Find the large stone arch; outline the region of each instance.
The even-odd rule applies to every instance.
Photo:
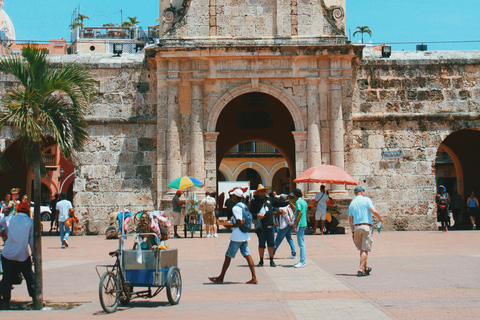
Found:
[[[301,112],[291,98],[280,90],[271,86],[263,84],[258,84],[258,87],[252,88],[251,84],[235,87],[223,95],[215,104],[208,118],[207,125],[207,132],[215,132],[217,121],[222,111],[228,104],[231,101],[235,98],[247,93],[254,92],[261,92],[272,96],[279,100],[285,106],[292,116],[295,126],[295,131],[304,131],[306,130]]]

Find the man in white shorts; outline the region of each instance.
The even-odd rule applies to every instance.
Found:
[[[325,187],[323,184],[320,189],[320,192],[316,194],[315,198],[316,208],[315,217],[315,221],[313,235],[315,235],[318,227],[318,221],[320,220],[321,224],[320,222],[321,228],[320,226],[321,235],[323,235],[324,228],[326,216],[326,212],[327,206],[328,196],[326,193]]]

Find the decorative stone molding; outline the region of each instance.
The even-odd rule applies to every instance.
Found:
[[[174,7],[172,2],[169,7],[164,10],[162,14],[162,19],[164,23],[163,27],[163,35],[173,31],[175,25],[182,20],[185,16],[192,0],[184,0],[182,4],[178,9]]]
[[[345,15],[345,11],[342,7],[338,5],[334,5],[329,7],[327,7],[324,0],[321,0],[321,5],[324,16],[337,35],[345,35],[345,25],[344,21]]]

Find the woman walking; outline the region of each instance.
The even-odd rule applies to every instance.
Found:
[[[479,204],[478,200],[475,196],[474,192],[472,191],[469,198],[467,200],[468,211],[471,222],[473,226],[472,230],[473,229],[474,231],[476,228],[476,218],[478,214],[478,210]]]

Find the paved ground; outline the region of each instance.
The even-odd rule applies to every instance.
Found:
[[[43,237],[44,279],[44,297],[47,302],[82,302],[83,306],[67,311],[1,311],[0,316],[12,319],[33,316],[37,319],[58,319],[62,318],[89,319],[97,317],[151,319],[160,317],[170,319],[190,318],[203,319],[368,319],[470,319],[480,312],[480,231],[451,231],[447,233],[437,232],[384,232],[375,235],[373,251],[368,262],[374,268],[370,277],[357,278],[358,254],[351,240],[351,235],[306,236],[307,256],[307,268],[297,269],[291,267],[295,261],[285,259],[289,254],[288,245],[284,242],[278,251],[277,268],[264,267],[256,269],[260,284],[248,285],[244,283],[250,276],[246,261],[240,256],[233,260],[226,277],[227,284],[219,285],[210,283],[207,277],[219,275],[230,234],[224,233],[217,239],[203,239],[195,238],[169,240],[170,246],[179,248],[179,264],[183,281],[183,293],[179,305],[169,307],[165,292],[161,292],[156,298],[147,300],[134,300],[126,307],[122,307],[113,315],[105,314],[101,309],[98,298],[98,278],[94,266],[114,261],[107,254],[118,246],[116,241],[106,240],[101,236],[71,237],[69,249],[61,250],[59,237]],[[12,291],[13,301],[29,301],[24,284]],[[258,261],[256,236],[252,233],[250,246],[254,260]]]

